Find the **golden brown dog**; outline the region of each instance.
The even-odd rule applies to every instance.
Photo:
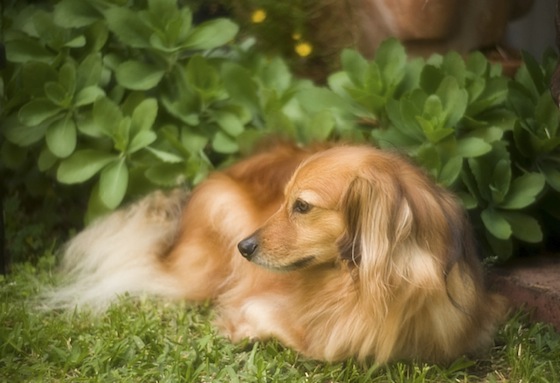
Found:
[[[51,293],[50,307],[83,305],[102,310],[120,293],[147,293],[193,301],[214,300],[219,309],[218,326],[231,340],[276,338],[308,357],[331,361],[354,357],[381,363],[397,359],[411,359],[445,363],[463,354],[481,351],[491,343],[496,326],[506,308],[503,299],[486,291],[471,232],[463,210],[450,193],[437,186],[420,170],[398,155],[363,146],[335,146],[327,148],[304,149],[291,145],[278,145],[212,175],[190,193],[179,191],[154,193],[134,204],[94,223],[70,242],[64,255],[64,264],[71,281]]]

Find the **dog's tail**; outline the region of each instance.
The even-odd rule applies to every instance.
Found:
[[[183,190],[175,190],[169,193],[155,192],[128,207],[109,214],[93,223],[68,243],[63,253],[61,273],[63,282],[58,286],[40,295],[40,306],[47,309],[85,307],[93,311],[104,311],[119,295],[128,294],[135,296],[146,294],[163,296],[172,298],[180,296],[181,292],[177,283],[165,270],[164,259],[174,243],[181,227],[182,209],[188,198],[188,192]]]

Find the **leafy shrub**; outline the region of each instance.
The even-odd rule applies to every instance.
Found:
[[[237,64],[235,50],[220,48],[232,41],[238,29],[229,19],[216,19],[197,25],[192,24],[192,14],[188,7],[178,7],[175,0],[136,1],[132,6],[125,2],[93,0],[62,0],[52,7],[29,5],[7,10],[10,26],[5,35],[9,66],[3,73],[3,136],[2,152],[5,165],[14,171],[23,165],[25,156],[33,156],[38,169],[66,185],[93,181],[88,213],[90,217],[118,206],[127,194],[135,194],[154,187],[163,187],[201,181],[212,166],[226,162],[241,150],[240,146],[253,134],[247,130],[263,131],[277,107],[287,103],[300,83],[292,78],[281,60],[266,62],[261,58],[248,64],[251,68]]]
[[[546,90],[556,57],[548,54],[541,65],[528,56],[514,80],[502,75],[500,65],[490,63],[480,52],[464,58],[453,52],[424,59],[409,59],[398,41],[388,40],[379,49],[374,60],[368,61],[351,49],[341,55],[342,70],[328,76],[328,86],[317,86],[308,80],[295,78],[283,60],[257,53],[249,40],[234,41],[238,28],[231,20],[218,18],[195,25],[191,9],[173,0],[61,0],[53,4],[27,5],[21,2],[5,12],[9,25],[5,32],[8,66],[2,73],[2,173],[14,182],[24,176],[41,174],[54,185],[69,184],[69,189],[89,192],[88,219],[118,206],[128,198],[155,188],[199,183],[212,168],[224,166],[251,149],[256,140],[271,134],[305,143],[330,139],[374,143],[381,147],[406,151],[442,185],[455,190],[469,210],[487,252],[505,259],[514,253],[519,243],[542,244],[547,230],[556,230],[560,213],[554,202],[560,190],[558,112]]]
[[[524,56],[525,62],[513,80],[502,75],[500,65],[489,63],[481,53],[474,53],[465,59],[452,51],[444,56],[435,55],[427,60],[420,59],[407,61],[403,48],[396,41],[388,41],[380,48],[374,61],[368,62],[351,50],[342,55],[343,71],[332,75],[329,79],[330,89],[359,107],[357,115],[371,126],[369,139],[382,147],[404,150],[429,172],[441,184],[455,191],[469,210],[487,254],[506,259],[513,254],[519,241],[528,244],[537,244],[543,242],[543,229],[541,222],[547,222],[548,228],[554,230],[560,217],[557,201],[560,183],[559,114],[548,91],[548,84],[556,63],[555,54],[547,53],[542,66],[529,56]]]

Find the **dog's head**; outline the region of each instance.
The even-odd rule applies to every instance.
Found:
[[[285,198],[281,207],[262,227],[237,245],[243,257],[257,264],[275,270],[286,271],[341,262],[360,269],[360,273],[374,274],[382,283],[389,284],[395,270],[403,278],[411,278],[412,269],[417,278],[432,276],[436,269],[443,270],[465,251],[463,211],[450,195],[431,181],[424,173],[401,156],[366,147],[340,146],[317,153],[301,164],[285,188]]]

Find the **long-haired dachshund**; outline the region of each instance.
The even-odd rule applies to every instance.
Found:
[[[63,264],[70,281],[53,292],[46,304],[52,307],[83,305],[101,311],[118,295],[127,292],[133,295],[146,293],[192,301],[214,300],[219,310],[217,325],[232,340],[277,338],[284,344],[311,358],[334,361],[352,357],[377,363],[405,359],[445,363],[463,354],[474,353],[488,347],[506,306],[503,298],[486,290],[471,231],[463,209],[450,193],[435,184],[423,172],[401,156],[369,147],[336,145],[309,149],[283,144],[278,144],[211,176],[192,191],[155,192],[136,203],[99,220],[75,237],[65,249]]]

